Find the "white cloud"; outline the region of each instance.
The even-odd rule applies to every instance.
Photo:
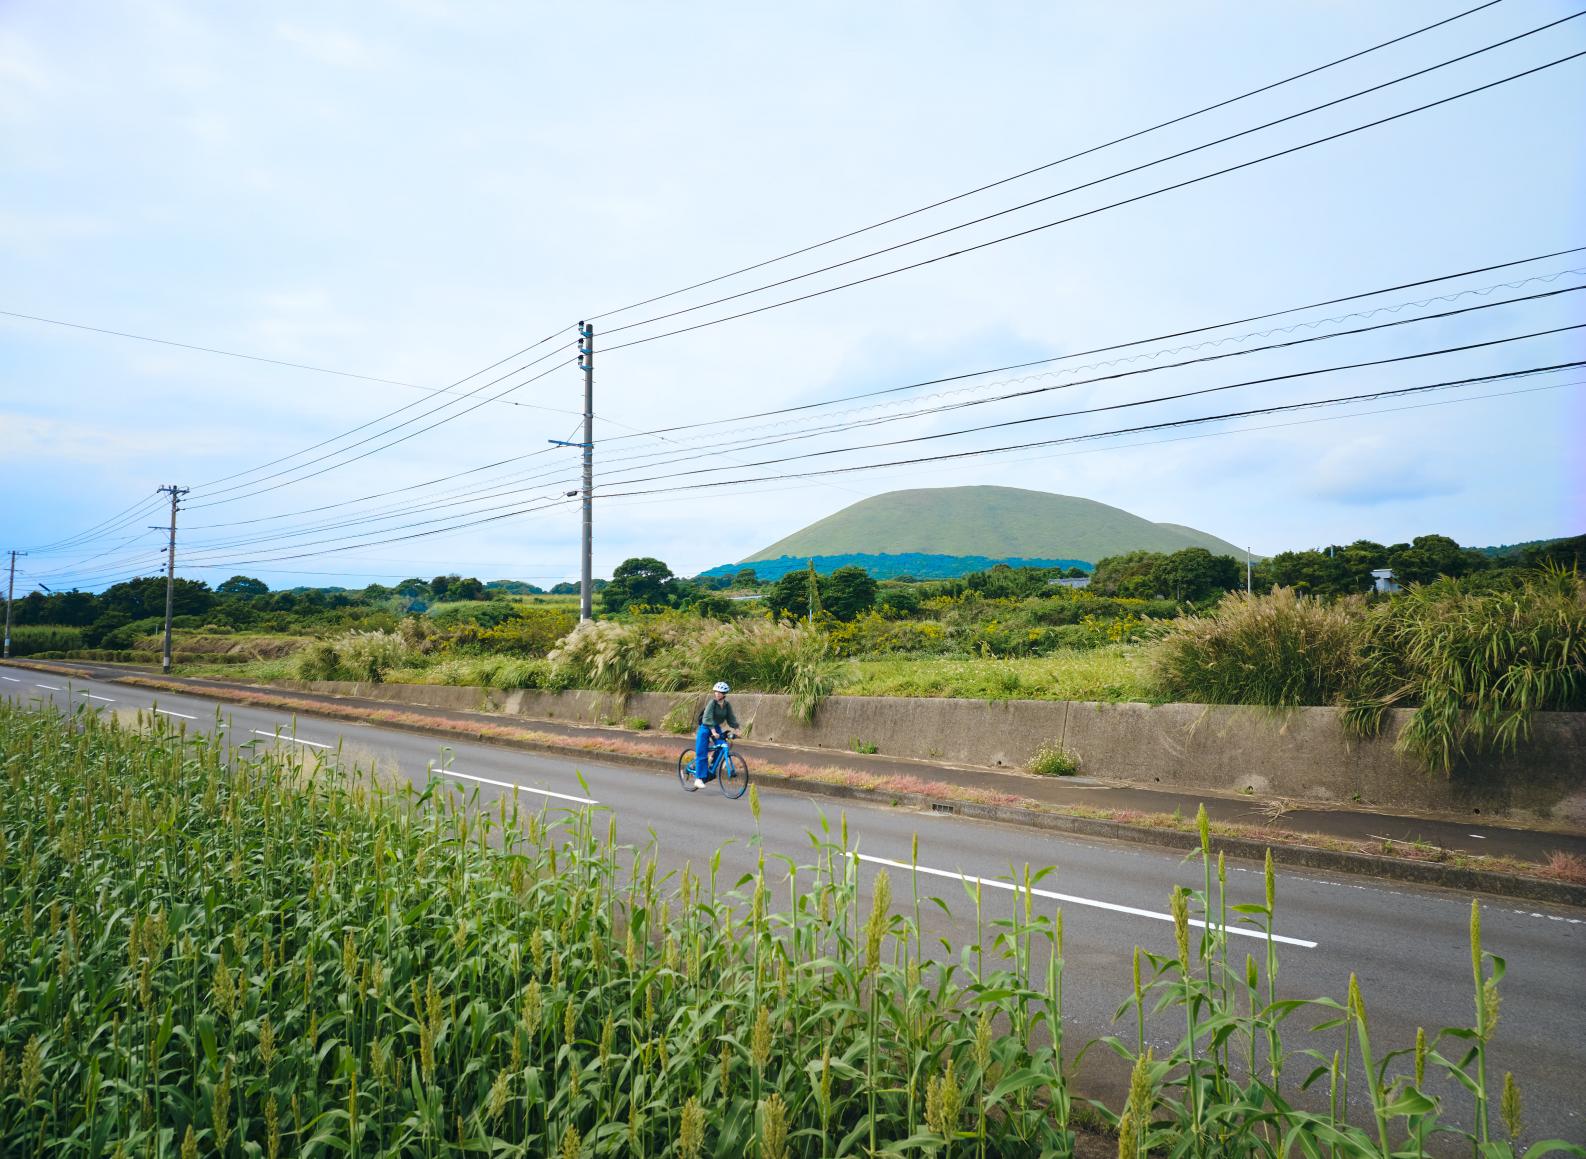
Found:
[[[1364,507],[1444,497],[1460,493],[1465,485],[1452,470],[1422,454],[1381,437],[1370,435],[1356,438],[1325,452],[1309,473],[1308,492],[1316,497],[1352,506]]]
[[[277,35],[307,55],[325,64],[344,69],[361,70],[374,68],[383,64],[387,55],[384,50],[353,34],[323,25],[310,26],[292,22],[282,22],[276,27]]]

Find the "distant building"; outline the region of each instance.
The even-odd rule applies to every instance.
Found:
[[[1374,580],[1375,591],[1379,593],[1396,593],[1403,589],[1394,581],[1392,568],[1373,569],[1371,573]]]
[[[1088,587],[1091,581],[1089,576],[1074,578],[1057,578],[1049,581],[1049,586],[1059,586],[1076,589],[1083,589]]]

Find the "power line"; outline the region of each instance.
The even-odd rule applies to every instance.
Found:
[[[1108,412],[1186,399],[1245,387],[1291,381],[1326,373],[1371,368],[1414,361],[1424,358],[1499,346],[1514,342],[1584,328],[1586,322],[1514,336],[1402,355],[1263,377],[1190,390],[1163,396],[1010,420],[975,427],[862,445],[802,453],[743,464],[751,468],[774,467],[785,463],[841,454],[876,451],[882,448],[974,434],[1025,424]],[[730,468],[715,467],[669,472],[665,475],[645,477],[624,481],[625,486],[665,479],[716,473]],[[446,516],[401,525],[384,530],[406,530],[442,522]],[[300,546],[314,546],[338,542],[345,537],[336,536],[327,539],[310,541]],[[501,507],[481,509],[478,514],[515,507],[522,500],[516,500]],[[812,476],[806,473],[784,477],[803,478]]]
[[[820,450],[756,461],[746,465],[754,467],[773,466],[789,462],[930,441],[1062,418],[1075,417],[1173,401],[1250,386],[1290,381],[1327,373],[1397,364],[1435,356],[1486,348],[1586,328],[1584,322],[1486,341],[1328,367],[1293,372],[1202,388],[1146,399],[1008,420],[972,427],[854,446]],[[707,467],[626,481],[622,485],[673,477],[715,473],[727,469]]]
[[[420,398],[357,426],[295,452],[242,471],[219,477],[198,485],[200,490],[247,475],[253,474],[306,454],[352,435],[404,412],[426,401]],[[551,341],[571,327],[564,327],[524,348],[464,377],[449,385],[447,392],[474,378],[486,373]],[[469,398],[491,385],[540,362],[552,355],[546,354],[492,381],[458,396],[458,401]],[[445,403],[422,414],[433,413],[455,403]],[[415,421],[421,415],[407,421]]]
[[[1446,381],[1406,388],[1386,389],[1326,399],[1264,407],[1070,436],[877,463],[872,463],[750,479],[723,480],[630,492],[608,492],[599,497],[609,499],[692,490],[714,489],[770,481],[779,481],[833,474],[850,474],[893,467],[920,465],[1092,440],[1261,415],[1288,412],[1353,402],[1404,396],[1486,382],[1500,381],[1586,366],[1586,359]]]
[[[1344,331],[1306,337],[1243,350],[1227,351],[1172,363],[1135,368],[1068,383],[1043,386],[987,399],[964,401],[871,419],[859,424],[844,424],[842,429],[901,421],[928,414],[937,415],[968,407],[1009,401],[1051,391],[1104,382],[1112,382],[1130,377],[1266,352],[1425,322],[1438,321],[1479,311],[1532,302],[1582,290],[1585,286],[1574,286],[1521,297],[1486,303],[1410,318],[1397,319]],[[415,508],[404,507],[392,510],[371,512],[346,520],[337,520],[304,527],[287,528],[260,536],[195,544],[195,549],[201,552],[256,545],[323,531],[332,531],[415,514]],[[492,490],[497,486],[507,485],[503,482],[462,493],[442,501],[425,504],[421,510],[436,511],[446,508],[480,503],[512,494],[510,490]],[[678,464],[701,459],[718,459],[723,448],[716,446],[696,453],[672,457],[664,462],[650,462],[619,469],[614,474],[619,476],[637,471],[675,468]],[[748,440],[727,446],[734,448],[757,448],[829,434],[838,428],[827,427],[809,431]],[[840,447],[806,454],[756,462],[736,461],[735,465],[752,467],[787,461],[792,459],[852,452],[853,447]],[[1252,380],[1238,385],[1255,385],[1324,371],[1310,371],[1295,375],[1284,375]],[[519,478],[511,481],[518,485],[564,470],[558,468],[527,479]],[[718,466],[685,473],[690,474],[711,473],[733,469],[729,467]],[[652,459],[667,452],[651,452],[630,459]],[[1381,361],[1342,367],[1351,370],[1362,365],[1379,365]],[[892,444],[866,444],[866,449]],[[605,478],[610,481],[614,473],[607,471]],[[967,432],[948,433],[973,433],[983,428],[974,428]],[[1388,359],[1381,362],[1391,362],[1403,359]],[[1420,357],[1425,355],[1411,355],[1402,358]],[[1465,294],[1481,292],[1472,289]]]
[[[185,342],[7,310],[0,310],[0,315],[62,327],[189,350],[380,384],[398,386],[423,391],[431,395],[453,393],[453,387],[431,387],[398,380],[329,368]],[[528,406],[553,412],[559,408],[538,407],[533,404],[515,402],[510,405]]]
[[[673,297],[819,249],[958,201],[1217,110],[1360,58],[1465,18],[1495,5],[1502,0],[1488,0],[1469,9],[1358,51],[1211,104],[991,182],[859,228],[699,282],[591,316],[590,320],[595,321]]]
[[[1234,411],[1010,445],[961,451],[881,463],[871,463],[768,477],[707,482],[629,492],[612,492],[597,496],[604,501],[650,495],[750,485],[833,474],[845,474],[953,460],[1096,440],[1156,430],[1173,429],[1269,414],[1288,413],[1356,402],[1408,396],[1488,382],[1504,381],[1584,366],[1586,359],[1569,362],[1443,381],[1404,388],[1374,390],[1357,394]],[[568,505],[570,501],[563,499],[515,509],[459,524],[366,543],[253,559],[232,561],[220,566],[241,567],[326,554],[384,543],[438,535]]]
[[[1094,179],[910,239],[762,285],[609,329],[608,335],[683,315],[793,283],[940,237],[1182,158],[1371,94],[1470,59],[1586,15],[1584,10],[1527,31],[1392,79],[1263,123]]]
[[[897,386],[856,393],[816,402],[717,419],[652,429],[643,434],[661,434],[798,412],[869,398],[879,397],[988,375],[1064,361],[1256,322],[1291,314],[1514,267],[1586,251],[1586,246],[1577,246],[1532,256],[1387,286],[1274,311],[1097,347],[1057,356],[919,381]],[[605,440],[607,444],[638,436],[620,435]]]
[[[838,432],[902,421],[925,416],[935,416],[966,408],[1011,401],[1057,390],[1062,390],[1267,352],[1447,318],[1586,290],[1583,285],[1419,316],[1239,350],[1206,355],[1177,362],[1140,367],[1103,375],[1003,394],[988,398],[966,400],[877,417],[857,422],[847,422],[779,435],[758,437],[725,445],[733,449],[757,448],[804,440]],[[681,462],[715,457],[717,448],[712,447],[694,455],[666,460],[664,466],[672,467]],[[846,447],[808,453],[818,455],[843,453]],[[625,471],[651,469],[659,464],[649,463]],[[717,467],[705,470],[720,471],[731,468]],[[1049,371],[1038,377],[1064,372]]]
[[[1337,140],[1448,104],[1576,60],[1586,55],[1586,49],[1482,85],[1359,125],[1097,207],[942,254],[761,306],[607,347],[605,354],[739,319],[805,301],[961,256],[1184,188]]]
[[[239,495],[234,494],[229,498],[211,498],[205,502],[190,504],[193,509],[213,506],[253,497],[314,478],[363,459],[411,439],[468,414],[504,395],[543,378],[573,363],[573,359],[567,358],[541,372],[508,387],[497,395],[486,398],[463,410],[357,455],[314,471]],[[346,452],[436,412],[443,407],[422,414],[336,451],[301,464],[296,467],[264,476],[247,484],[233,486],[209,494],[224,495],[269,480]],[[511,375],[507,374],[475,390],[485,389]]]

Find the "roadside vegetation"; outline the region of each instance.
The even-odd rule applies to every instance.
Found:
[[[1195,547],[1167,554],[1136,552],[1099,561],[1088,579],[1074,569],[999,566],[948,580],[875,579],[856,565],[817,575],[813,564],[762,584],[752,569],[689,580],[650,557],[625,560],[600,588],[597,623],[578,626],[576,596],[521,583],[445,575],[386,587],[270,592],[260,581],[239,575],[216,588],[178,580],[175,655],[180,672],[244,678],[400,682],[626,693],[696,690],[722,678],[741,690],[791,694],[804,718],[832,694],[1345,707],[1350,726],[1364,736],[1384,730],[1393,707],[1415,710],[1397,743],[1430,767],[1446,771],[1475,756],[1512,750],[1528,737],[1532,712],[1586,708],[1586,628],[1578,564],[1586,537],[1481,553],[1436,535],[1404,544],[1357,543],[1321,551],[1285,552],[1255,565],[1248,596],[1242,563]],[[32,594],[17,603],[17,655],[152,662],[158,655],[164,580],[142,579],[89,593]],[[1399,594],[1374,593],[1372,571],[1386,566],[1407,588]]]
[[[5,793],[0,795],[0,1152],[7,1154],[337,1155],[792,1156],[895,1153],[1071,1156],[1080,1127],[1113,1132],[1119,1155],[1267,1156],[1319,1148],[1334,1156],[1416,1155],[1458,1142],[1494,1159],[1519,1154],[1523,1101],[1513,1079],[1487,1068],[1505,964],[1483,948],[1479,906],[1471,906],[1471,1022],[1391,1045],[1372,1038],[1366,995],[1351,976],[1345,999],[1278,999],[1276,942],[1241,962],[1226,931],[1231,920],[1269,933],[1282,925],[1270,863],[1264,902],[1231,908],[1202,823],[1200,889],[1171,892],[1175,953],[1120,955],[1115,1033],[1091,1045],[1133,1072],[1125,1102],[1106,1107],[1081,1099],[1071,1082],[1081,1044],[1064,1021],[1063,911],[1029,892],[1050,872],[1022,869],[1004,891],[970,887],[976,940],[937,951],[937,905],[909,866],[865,876],[846,829],[814,833],[803,865],[763,857],[741,881],[724,880],[718,855],[674,873],[659,868],[652,848],[617,847],[603,812],[520,811],[515,800],[473,810],[445,785],[391,787],[364,770],[176,733],[157,720],[139,730],[0,706]],[[1297,1024],[1321,1037],[1304,1050],[1284,1041]],[[1569,1144],[1535,1144],[1529,1153],[1586,1154]]]

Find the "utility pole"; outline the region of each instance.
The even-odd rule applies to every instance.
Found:
[[[174,597],[174,568],[176,533],[176,520],[180,496],[187,494],[190,489],[169,485],[157,489],[170,495],[170,510],[169,537],[167,551],[167,583],[162,664],[162,673],[169,675],[172,664],[172,620]]]
[[[1247,544],[1247,595],[1252,594],[1252,576],[1253,570],[1251,550]]]
[[[16,559],[19,554],[24,556],[28,553],[9,550],[10,559],[4,634],[3,657],[9,659],[11,655],[11,638],[12,616]]]
[[[592,573],[592,511],[594,419],[593,412],[593,385],[594,327],[581,320],[578,325],[579,335],[579,366],[584,375],[584,409],[580,613],[580,621],[592,621],[593,578]]]

